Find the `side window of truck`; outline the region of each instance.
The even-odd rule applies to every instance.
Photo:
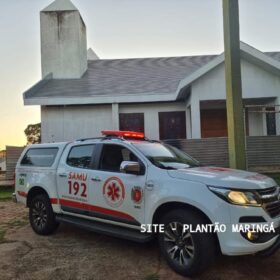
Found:
[[[58,150],[58,148],[30,148],[26,153],[23,158],[20,165],[27,166],[46,167],[51,167],[53,164],[55,160]]]
[[[103,149],[100,160],[99,169],[104,171],[119,172],[120,172],[120,166],[123,160],[124,161],[139,161],[138,159],[131,151],[124,147],[119,145],[109,144],[104,144]]]
[[[87,145],[73,146],[70,151],[67,159],[67,163],[68,165],[73,167],[80,168],[89,169],[91,166],[92,159],[95,147],[95,145],[91,144],[92,145]]]

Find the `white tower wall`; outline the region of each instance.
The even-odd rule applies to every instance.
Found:
[[[57,0],[40,13],[41,27],[41,48],[42,70],[42,76],[44,77],[50,73],[52,73],[54,79],[63,79],[80,78],[87,69],[87,46],[86,27],[82,18],[79,12],[73,4],[68,0]]]

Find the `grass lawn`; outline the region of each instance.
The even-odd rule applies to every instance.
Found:
[[[11,187],[6,186],[8,187],[3,186],[3,188],[1,185],[0,190],[0,201],[12,199],[11,198],[14,191],[14,189],[15,188]]]

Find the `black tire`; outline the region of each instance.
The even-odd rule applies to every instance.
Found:
[[[179,274],[189,277],[199,275],[208,268],[215,258],[217,250],[214,234],[197,232],[195,233],[183,231],[183,225],[192,225],[193,229],[195,229],[196,225],[207,224],[207,222],[204,217],[195,211],[189,210],[183,208],[173,210],[165,214],[159,223],[164,224],[164,233],[160,233],[158,239],[161,252],[164,257],[171,268]],[[174,231],[175,227],[178,230]]]
[[[31,226],[34,231],[35,232],[40,235],[49,235],[54,232],[57,228],[59,224],[56,220],[55,217],[50,201],[47,195],[45,194],[40,194],[35,196],[32,200],[30,204],[29,211],[29,219]]]

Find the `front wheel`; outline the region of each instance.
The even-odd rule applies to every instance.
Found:
[[[161,220],[161,224],[164,224],[164,233],[159,234],[159,244],[161,252],[172,269],[184,276],[194,276],[203,272],[211,263],[214,260],[216,251],[215,240],[213,234],[196,232],[196,233],[184,230],[184,225],[188,225],[195,229],[197,225],[202,225],[207,223],[203,216],[194,211],[183,209],[176,209],[164,215]]]
[[[30,223],[33,229],[37,234],[42,235],[48,235],[52,233],[58,226],[58,224],[56,221],[54,213],[50,202],[48,196],[44,194],[39,194],[41,195],[36,195],[32,200],[29,209],[29,217]]]

